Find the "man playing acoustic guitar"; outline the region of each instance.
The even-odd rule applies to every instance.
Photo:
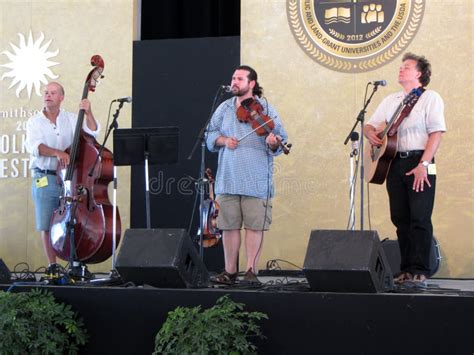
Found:
[[[398,139],[396,157],[392,160],[388,173],[386,186],[389,197],[391,219],[396,228],[401,255],[400,274],[395,277],[395,283],[402,283],[406,281],[425,282],[430,269],[429,261],[433,235],[433,229],[431,218],[434,203],[436,180],[436,169],[434,158],[436,152],[440,144],[442,135],[446,130],[443,101],[439,94],[431,90],[426,90],[421,95],[409,114],[403,120],[398,128],[397,135]],[[430,83],[431,65],[425,57],[408,53],[403,56],[402,64],[399,70],[398,82],[402,86],[403,90],[388,96],[383,100],[365,126],[364,133],[372,146],[380,146],[383,142],[379,135],[383,130],[385,125],[402,101],[413,89],[424,88]]]

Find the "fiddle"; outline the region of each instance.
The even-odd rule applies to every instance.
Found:
[[[203,247],[212,247],[217,245],[222,235],[220,230],[217,227],[217,219],[219,212],[219,204],[215,201],[214,196],[214,190],[213,188],[214,180],[211,169],[207,168],[205,172],[206,177],[208,181],[209,187],[209,199],[204,200],[202,208],[204,224],[203,229],[202,241]]]
[[[255,132],[259,136],[265,136],[271,133],[275,127],[274,119],[269,117],[268,115],[263,114],[263,108],[261,104],[256,100],[252,98],[249,98],[242,101],[240,106],[237,110],[236,114],[239,121],[243,123],[250,123],[253,130],[248,134]],[[278,139],[278,142],[283,151],[284,154],[289,154],[292,144],[284,143]],[[247,135],[239,139],[239,141],[246,137]]]
[[[249,98],[242,101],[240,106],[237,110],[236,114],[239,121],[243,123],[251,123],[252,128],[254,129],[257,135],[262,136],[269,134],[274,129],[275,125],[274,121],[268,116],[263,114],[263,108],[261,104],[256,100]]]

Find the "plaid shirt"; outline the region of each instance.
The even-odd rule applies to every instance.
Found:
[[[206,141],[208,149],[212,152],[218,152],[218,166],[215,189],[216,194],[232,194],[250,196],[264,199],[273,197],[274,193],[273,180],[273,157],[282,153],[281,148],[274,152],[265,144],[265,136],[259,136],[254,132],[242,140],[235,150],[215,145],[216,139],[221,136],[241,138],[252,131],[251,124],[238,122],[236,111],[236,96],[223,102],[215,111],[208,127]],[[258,99],[264,110],[262,114],[274,119],[275,126],[273,133],[282,137],[285,142],[288,136],[275,109],[264,100]]]

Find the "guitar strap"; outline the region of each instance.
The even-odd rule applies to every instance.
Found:
[[[405,105],[396,122],[393,124],[388,133],[388,136],[392,136],[396,134],[398,130],[398,129],[402,122],[410,113],[417,102],[421,96],[422,95],[418,96],[415,96],[413,100],[409,104]],[[425,90],[425,89],[421,87],[417,89],[421,91],[421,95]]]

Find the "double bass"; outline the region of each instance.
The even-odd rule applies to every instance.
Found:
[[[58,166],[57,171],[57,178],[62,190],[59,206],[53,213],[51,221],[50,234],[50,240],[52,247],[59,258],[66,261],[76,261],[84,263],[98,263],[106,260],[112,255],[113,235],[113,207],[108,197],[108,185],[113,179],[113,154],[105,147],[95,163],[100,150],[100,144],[82,129],[85,112],[82,108],[79,112],[72,145],[65,150],[70,156],[70,164],[65,168]],[[94,91],[104,69],[104,62],[100,55],[94,55],[91,59],[91,64],[94,68],[89,72],[84,85],[82,99],[86,99],[90,90]],[[120,242],[121,228],[120,217],[117,209],[116,220],[116,245]]]

